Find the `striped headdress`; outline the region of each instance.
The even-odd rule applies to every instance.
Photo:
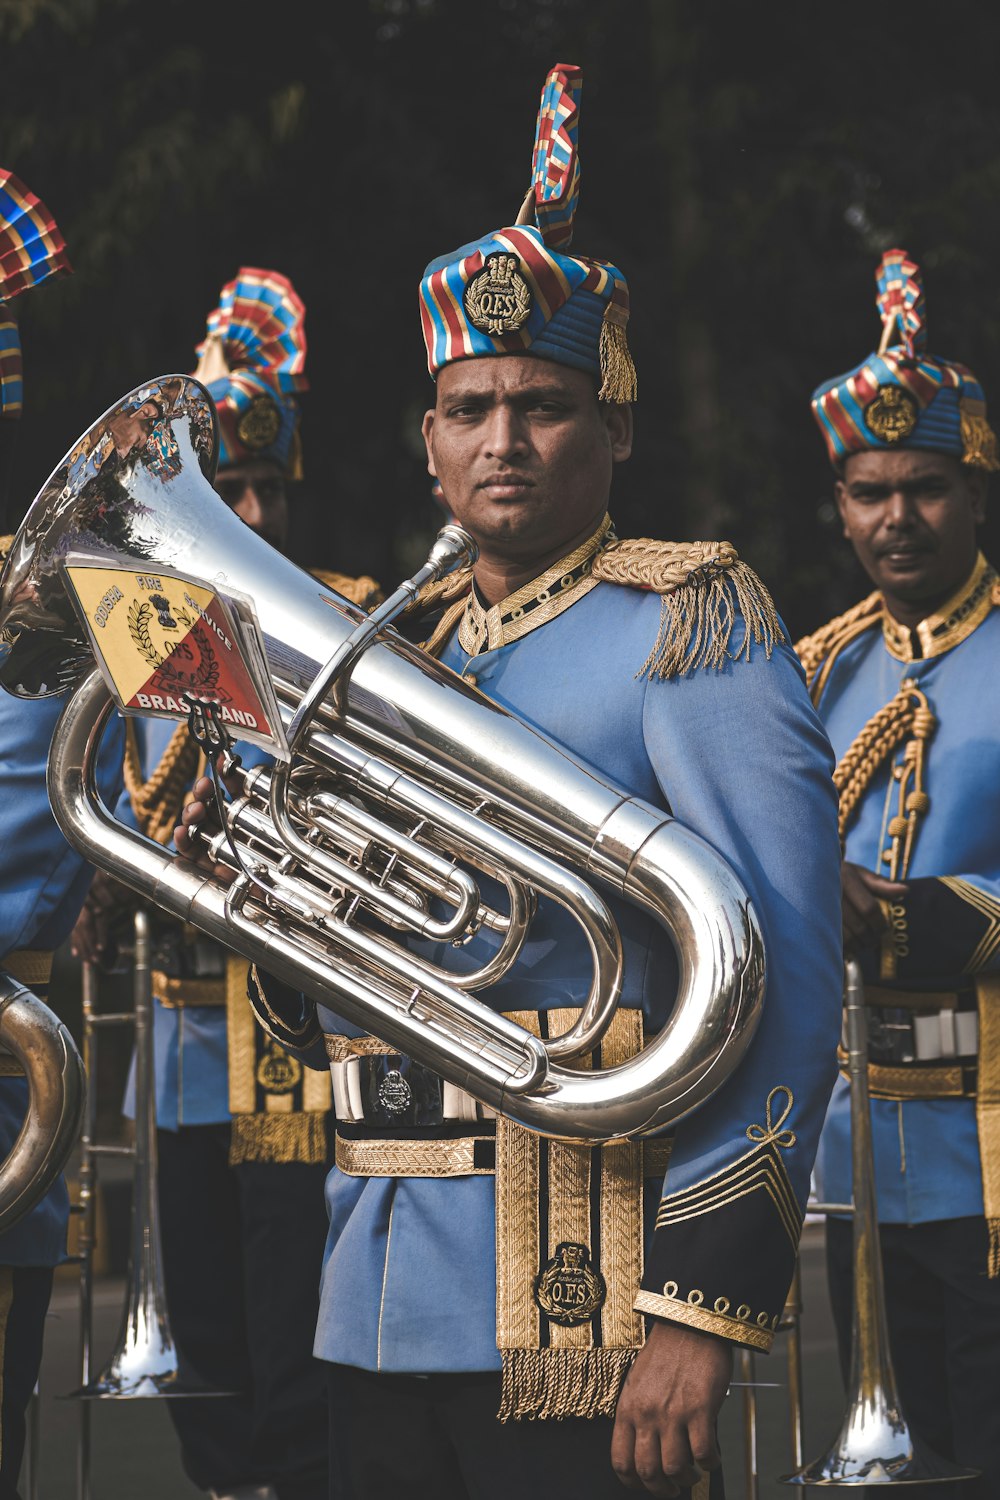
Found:
[[[50,277],[72,271],[63,238],[53,216],[44,203],[9,170],[0,168],[0,417],[13,419],[21,416],[23,405],[22,362],[17,323],[9,303],[19,295]]]
[[[834,464],[861,450],[920,449],[949,454],[972,466],[993,472],[1000,467],[996,437],[987,420],[984,392],[969,368],[928,354],[924,297],[919,268],[902,249],[893,249],[884,253],[876,274],[878,311],[884,327],[880,346],[859,367],[819,387],[812,397],[812,409]]]
[[[261,457],[273,459],[292,478],[301,478],[301,453],[298,435],[299,413],[295,394],[309,388],[304,372],[306,352],[305,307],[288,278],[274,271],[243,267],[221,291],[219,304],[208,317],[205,338],[195,349],[200,361],[195,373],[206,385],[219,415],[220,438],[219,467],[223,468]]]
[[[636,399],[636,377],[625,334],[629,313],[628,285],[621,270],[607,262],[568,254],[579,191],[578,138],[582,72],[578,66],[558,64],[550,71],[542,91],[533,151],[531,183],[515,224],[472,242],[428,265],[420,286],[421,320],[431,376],[457,359],[525,352],[592,373],[598,381],[600,399],[622,403]]]

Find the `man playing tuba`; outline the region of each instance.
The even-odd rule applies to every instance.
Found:
[[[630,456],[636,380],[626,338],[628,287],[618,268],[569,252],[578,185],[579,68],[556,67],[543,89],[530,192],[517,222],[432,263],[420,284],[420,312],[436,398],[423,423],[430,472],[481,550],[475,567],[428,589],[412,630],[467,683],[707,839],[731,865],[754,901],[766,934],[769,974],[763,1021],[746,1060],[727,1086],[668,1139],[591,1148],[544,1139],[486,1111],[469,1095],[262,974],[250,980],[261,1024],[315,1067],[331,1066],[338,1119],[337,1160],[326,1185],[330,1222],[315,1351],[327,1363],[333,1496],[618,1496],[624,1485],[662,1495],[722,1493],[714,1423],[730,1377],[732,1345],[769,1349],[792,1272],[813,1155],[834,1072],[842,983],[836,819],[829,748],[766,590],[729,545],[618,541],[607,508],[613,468]],[[541,1037],[566,1032],[587,992],[589,964],[562,909],[544,899],[516,964],[489,992],[491,1003]],[[609,897],[625,943],[623,1000],[592,1064],[606,1068],[633,1056],[668,1017],[678,977],[675,951],[655,922]],[[485,929],[465,948],[432,955],[452,968],[481,963],[498,939]],[[205,818],[204,782],[184,824]],[[182,826],[177,846],[195,852]]]

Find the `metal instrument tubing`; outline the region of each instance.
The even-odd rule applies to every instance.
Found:
[[[615,1069],[592,1069],[587,1082],[554,1060],[543,1085],[508,1100],[519,1123],[559,1138],[603,1140],[661,1130],[704,1103],[741,1062],[759,1020],[765,980],[762,935],[745,888],[711,847],[461,680],[386,625],[386,610],[357,638],[362,613],[255,537],[215,495],[209,482],[215,413],[207,390],[190,376],[160,376],[166,403],[161,436],[175,443],[178,465],[149,484],[149,455],[134,453],[114,496],[99,505],[93,470],[63,461],[54,469],[19,530],[0,579],[0,623],[8,646],[0,667],[0,685],[24,697],[43,695],[80,683],[93,658],[92,639],[67,580],[67,557],[115,559],[126,569],[156,567],[203,578],[253,599],[284,722],[294,726],[293,745],[309,746],[295,785],[325,765],[324,726],[362,746],[456,804],[455,817],[488,807],[487,818],[588,883],[596,877],[660,924],[678,951],[679,986],[669,1025],[637,1058]],[[51,793],[81,837],[89,858],[144,892],[147,898],[227,942],[224,902],[210,877],[201,881],[160,850],[155,858],[140,839],[118,844],[103,825],[96,849],[79,789],[79,764],[53,743]],[[273,972],[318,1000],[331,993],[308,965],[271,946]],[[462,1052],[459,1083],[496,1109],[497,1085],[470,1050]],[[464,540],[446,529],[413,586],[461,560]],[[394,994],[365,1014],[359,1024],[402,1046]],[[592,1034],[556,1039],[554,1050],[585,1050],[596,1041],[610,989],[600,983],[595,1008],[582,1021]],[[104,444],[139,389],[107,411],[72,450]],[[68,710],[58,731],[82,751],[79,715]],[[434,1067],[437,1043],[426,1056],[410,1048],[417,1060]],[[323,697],[324,668],[333,679],[333,694]],[[258,959],[268,948],[258,940],[246,955]],[[264,907],[279,909],[265,891]]]
[[[301,744],[321,705],[341,713],[346,706],[347,682],[356,663],[384,628],[400,615],[417,597],[421,588],[461,566],[474,562],[478,554],[478,548],[470,535],[457,525],[450,524],[441,530],[427,561],[412,578],[406,581],[387,599],[363,620],[330,658],[307,690],[293,716],[287,732],[288,747],[293,754]]]
[[[636,1059],[612,1069],[578,1073],[551,1063],[543,1087],[535,1093],[498,1086],[473,1053],[458,1050],[457,1058],[409,1016],[366,992],[364,1005],[342,1000],[338,1008],[347,1018],[375,1032],[527,1128],[561,1139],[603,1141],[652,1132],[683,1117],[712,1093],[749,1046],[762,1000],[763,972],[762,950],[750,904],[733,880],[728,895],[720,861],[706,857],[716,883],[710,899],[703,869],[686,897],[689,924],[697,944],[682,967],[678,1002],[667,1025]],[[327,1004],[337,976],[289,939],[248,922],[234,935],[225,897],[214,878],[119,824],[102,805],[96,786],[96,753],[110,704],[96,672],[69,700],[53,742],[49,765],[50,799],[61,830],[93,862],[116,871],[140,895],[222,941],[313,998]],[[482,1007],[499,1033],[503,1019]],[[701,904],[725,915],[723,920],[709,918]],[[688,834],[693,847],[702,842]]]
[[[313,824],[333,834],[339,834],[342,823],[368,836],[371,841],[404,857],[408,865],[418,867],[425,879],[435,880],[434,895],[461,908],[466,924],[475,915],[481,899],[477,884],[468,873],[427,846],[421,844],[403,832],[381,822],[347,800],[328,792],[314,792],[304,799],[306,818]]]
[[[737,1366],[741,1378],[743,1407],[745,1500],[759,1500],[758,1423],[755,1360],[753,1351],[741,1346],[737,1353]]]
[[[512,877],[502,866],[493,862],[483,862],[481,852],[455,838],[456,852],[480,863],[488,874],[505,887],[510,901],[510,913],[506,916],[480,904],[475,908],[474,926],[486,925],[490,930],[502,932],[502,941],[496,952],[487,963],[466,974],[449,974],[450,982],[464,989],[479,989],[495,982],[505,974],[515,962],[527,933],[534,907],[534,896],[530,887]],[[342,809],[349,809],[353,815],[360,811],[341,798],[326,798],[326,794],[316,794],[309,798],[310,814],[318,827],[333,833],[337,831],[335,823],[325,813],[327,800],[338,803],[338,817]],[[426,853],[424,847],[397,833],[398,847],[402,853],[407,853],[405,846],[410,845]],[[375,828],[385,829],[387,825],[365,815],[367,821]],[[434,885],[430,893],[435,896],[447,896],[447,892]],[[456,944],[465,940],[461,934],[451,940]],[[380,834],[377,840],[388,843],[389,839]]]
[[[23,1067],[29,1093],[28,1109],[16,1139],[0,1170],[0,1233],[12,1227],[42,1199],[63,1168],[77,1138],[85,1106],[86,1080],[80,1055],[67,1028],[32,991],[0,969],[0,1039]]]
[[[394,897],[346,863],[300,836],[286,810],[288,768],[275,768],[271,785],[271,815],[280,838],[289,850],[303,863],[316,865],[329,879],[354,891],[376,906],[384,906],[395,918],[421,937],[436,941],[449,941],[459,936],[478,905],[478,891],[466,892],[460,908],[451,918],[440,921]]]
[[[371,1022],[370,1011],[355,1009],[359,1006],[377,1007],[383,1014],[378,1027],[385,1040],[396,1040],[403,1051],[418,1047],[425,1057],[430,1049],[434,1067],[453,1082],[456,1065],[468,1068],[469,1057],[460,1047],[472,1049],[477,1062],[490,1073],[496,1089],[518,1091],[539,1086],[547,1075],[547,1058],[541,1041],[457,989],[450,992],[411,955],[407,963],[402,954],[357,929],[343,929],[383,974],[410,979],[390,996],[375,987],[373,977],[358,969],[349,952],[337,951],[337,962],[331,967],[331,954],[317,945],[311,954],[289,943],[282,933],[268,932],[246,916],[233,898],[229,910],[233,926],[251,941],[267,941],[273,945],[267,962],[275,963],[285,946],[305,963],[311,957],[311,971],[326,990],[321,1003],[338,1007],[349,1021],[359,1016],[363,1025]],[[402,1041],[388,1033],[390,1023],[396,1031],[406,1032]]]
[[[863,979],[859,963],[851,957],[845,964],[845,1039],[850,1087],[851,1139],[853,1183],[854,1309],[848,1407],[834,1442],[820,1457],[782,1478],[782,1482],[798,1486],[858,1487],[905,1486],[956,1483],[975,1478],[977,1473],[929,1451],[912,1431],[901,1406],[889,1343],[878,1220],[868,1080],[868,1044]]]
[[[454,804],[402,773],[346,743],[323,736],[323,748],[355,782],[360,794],[373,796],[397,813],[424,819],[445,830],[461,851],[475,849],[480,860],[484,851],[506,869],[513,869],[527,884],[562,904],[577,920],[589,945],[594,972],[591,985],[577,1020],[563,1036],[547,1040],[545,1045],[551,1059],[568,1059],[593,1050],[598,1045],[613,1017],[621,987],[622,967],[621,944],[617,926],[605,902],[586,881],[488,821]]]

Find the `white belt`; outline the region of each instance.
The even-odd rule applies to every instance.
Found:
[[[979,1049],[979,1029],[977,1012],[942,1009],[930,1014],[915,1013],[912,1018],[914,1044],[917,1061],[929,1061],[941,1058],[970,1057],[976,1055]]]

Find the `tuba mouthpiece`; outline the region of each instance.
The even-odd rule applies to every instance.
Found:
[[[430,578],[436,580],[462,567],[473,565],[478,557],[478,546],[470,534],[458,524],[448,523],[438,534],[428,556],[426,567],[431,570]]]

